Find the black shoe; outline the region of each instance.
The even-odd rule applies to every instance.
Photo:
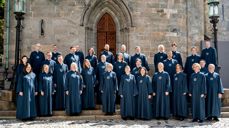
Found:
[[[127,118],[126,117],[122,117],[123,120],[127,120]]]
[[[197,122],[202,123],[203,123],[203,120],[200,120]]]
[[[212,121],[212,117],[208,117],[207,119],[208,121]]]
[[[192,122],[197,122],[198,120],[197,119],[193,119]]]
[[[185,119],[182,117],[178,120],[183,121]]]
[[[162,118],[165,120],[168,120],[168,118],[166,117]]]
[[[218,117],[214,117],[214,121],[219,121]]]
[[[130,117],[130,120],[134,120],[134,117]]]

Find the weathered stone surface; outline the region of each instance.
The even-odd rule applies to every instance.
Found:
[[[5,101],[11,101],[15,100],[15,95],[13,91],[4,90],[0,90],[0,100]]]
[[[5,101],[0,101],[0,111],[5,110],[15,110],[16,109],[14,103],[13,102]]]

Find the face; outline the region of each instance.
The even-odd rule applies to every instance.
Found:
[[[71,64],[71,68],[70,66],[71,70],[72,71],[77,71],[77,65],[75,64]]]
[[[126,49],[125,45],[122,45],[121,48],[121,52],[125,52],[126,50]]]
[[[205,67],[206,64],[205,61],[200,61],[200,64],[202,68]]]
[[[41,44],[36,44],[35,49],[37,51],[39,51],[41,46],[39,45]]]
[[[169,59],[170,57],[170,60],[173,56],[173,55],[172,51],[169,51],[167,55]]]
[[[27,57],[23,57],[22,60],[23,64],[26,64],[28,60]]]
[[[101,60],[102,62],[106,62],[106,56],[101,56]]]
[[[108,65],[107,66],[107,71],[110,71],[108,72],[112,71],[112,66]]]
[[[90,67],[90,63],[88,60],[86,61],[85,62],[86,67]]]
[[[181,72],[181,68],[178,64],[176,67],[176,72]]]
[[[32,69],[30,65],[29,64],[26,68],[26,72],[28,73],[31,72],[31,68]]]
[[[51,60],[52,56],[52,52],[51,54],[50,52],[46,54],[46,58],[49,60]]]
[[[47,73],[49,72],[49,67],[50,66],[46,65],[44,67],[44,72]]]
[[[61,65],[63,62],[63,57],[61,56],[59,58],[58,56],[58,61]]]
[[[119,61],[123,60],[123,55],[121,54],[118,55],[118,60],[121,60]]]
[[[139,67],[141,66],[141,61],[136,61],[136,66]]]
[[[92,55],[94,51],[94,49],[92,48],[89,49],[89,54]]]
[[[76,51],[80,50],[80,49],[79,45],[77,45],[75,46],[76,50]]]
[[[161,71],[159,72],[164,71],[164,65],[161,63],[158,64],[158,70]]]
[[[215,70],[215,66],[214,66],[210,64],[208,67],[209,72],[213,73]]]
[[[104,48],[105,50],[109,51],[109,45],[107,43]]]
[[[158,50],[161,52],[164,52],[164,47],[163,46],[159,46]]]
[[[76,48],[74,47],[70,49],[71,53],[72,53],[76,52]]]
[[[210,41],[205,41],[206,48],[209,48],[211,45]]]
[[[135,50],[136,53],[140,53],[141,51],[140,47],[136,47]]]
[[[146,71],[142,68],[140,71],[140,73],[142,76],[146,74]]]
[[[57,51],[57,46],[53,46],[53,50],[56,51]]]
[[[125,73],[128,74],[130,73],[130,67],[128,66],[126,67],[125,68]]]
[[[173,52],[174,51],[178,50],[177,49],[177,48],[174,44],[172,47]]]
[[[193,67],[194,72],[199,72],[200,70],[199,66],[195,65]]]
[[[191,53],[192,51],[192,53],[194,56],[197,52],[196,48],[192,48]]]

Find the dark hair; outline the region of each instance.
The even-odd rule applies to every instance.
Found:
[[[137,58],[135,62],[135,64],[138,60],[139,61],[142,63],[142,60],[138,58]]]
[[[96,55],[95,54],[94,48],[92,48],[92,47],[88,49],[88,54],[90,50],[93,49],[93,52],[92,55]]]
[[[177,47],[177,43],[175,42],[174,41],[171,45],[173,48],[173,46]]]
[[[49,65],[45,64],[42,66],[42,72],[44,72],[44,67],[47,66],[48,66],[49,69]]]
[[[28,57],[25,55],[23,55],[20,60],[20,64],[24,64],[23,63],[22,59],[25,58],[27,58],[27,64],[28,62]]]
[[[91,64],[89,60],[87,59],[85,59],[83,64],[83,68],[90,68],[86,66],[86,61],[88,61],[91,67]]]
[[[118,56],[121,55],[122,55],[122,63],[124,60],[124,55],[122,53],[118,53],[117,55],[117,59],[118,61]]]
[[[30,63],[28,63],[24,66],[23,71],[25,74],[28,74],[32,72],[32,67]],[[31,71],[29,72],[26,71],[26,69],[29,65],[31,67]]]
[[[180,64],[176,64],[176,68],[178,66],[182,71],[183,69],[183,68]]]
[[[140,67],[138,73],[139,71],[140,76],[141,75],[141,71],[142,69],[145,70],[145,75],[144,75],[145,77],[148,73],[148,72],[145,67]]]

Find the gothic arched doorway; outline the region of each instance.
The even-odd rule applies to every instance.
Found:
[[[98,23],[97,26],[97,52],[98,54],[96,55],[100,55],[100,53],[104,50],[104,46],[105,44],[109,44],[110,46],[110,50],[115,56],[116,54],[116,26],[114,21],[110,14],[106,13],[101,17],[101,18]]]

